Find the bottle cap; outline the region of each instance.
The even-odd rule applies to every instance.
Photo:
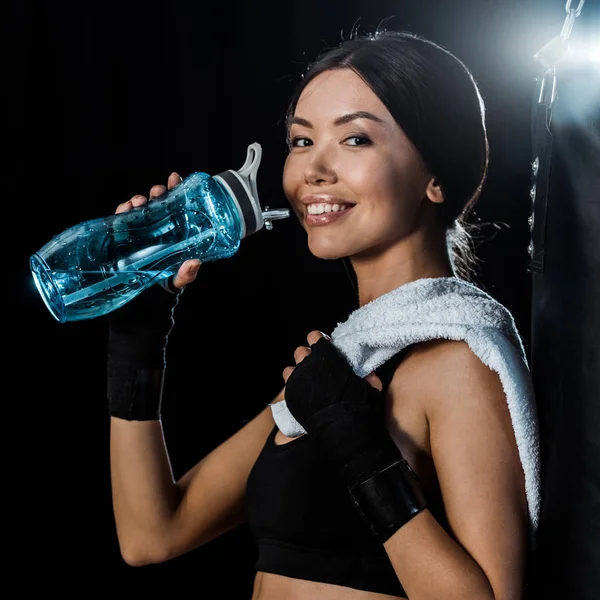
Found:
[[[242,226],[241,239],[261,229],[264,224],[263,212],[259,200],[256,182],[256,178],[262,155],[262,149],[259,143],[249,144],[245,164],[238,170],[228,170],[214,176],[226,189],[237,204],[241,215]]]

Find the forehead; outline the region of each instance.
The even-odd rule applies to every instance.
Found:
[[[310,81],[302,92],[296,106],[295,114],[308,118],[316,118],[320,115],[331,118],[347,112],[362,110],[367,110],[374,113],[383,118],[389,114],[385,106],[367,84],[351,69],[339,69],[322,72]]]

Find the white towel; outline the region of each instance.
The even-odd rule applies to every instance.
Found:
[[[473,284],[455,277],[419,279],[400,286],[353,311],[345,322],[338,323],[331,334],[332,342],[346,357],[356,374],[365,377],[409,344],[441,338],[466,341],[471,349],[485,365],[498,373],[505,393],[525,478],[525,485],[532,535],[537,531],[540,506],[539,428],[532,380],[523,345],[510,311],[491,296]],[[281,432],[288,437],[296,437],[306,432],[296,421],[283,400],[270,405],[274,420]]]

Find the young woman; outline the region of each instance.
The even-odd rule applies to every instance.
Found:
[[[521,599],[525,586],[530,528],[525,478],[503,386],[497,372],[487,367],[464,340],[440,338],[414,342],[364,378],[357,376],[326,334],[309,331],[283,373],[285,386],[271,404],[176,482],[173,477],[159,419],[166,339],[173,324],[172,309],[178,297],[156,286],[111,316],[108,352],[108,375],[111,422],[111,466],[115,520],[123,559],[132,566],[166,561],[192,550],[248,520],[260,550],[252,599],[371,600],[382,598]],[[326,260],[348,257],[355,274],[361,308],[400,288],[426,280],[449,281],[468,277],[464,219],[479,196],[487,173],[488,152],[483,103],[470,71],[452,53],[411,33],[380,31],[371,36],[357,36],[322,54],[309,68],[291,102],[287,117],[289,151],[281,180],[285,194],[306,233],[311,254]],[[117,213],[139,206],[178,184],[182,179],[174,172],[167,182],[118,206]],[[276,425],[274,408],[282,401],[305,433],[290,438]],[[171,282],[172,291],[181,290],[198,276],[199,261],[186,261]]]

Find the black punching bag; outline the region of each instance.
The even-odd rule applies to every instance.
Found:
[[[530,598],[571,600],[600,600],[600,217],[600,63],[559,64],[554,73],[540,78],[532,115],[532,144],[533,148],[530,264],[532,277],[531,366],[540,423],[541,483],[541,510],[536,549],[533,555]]]

